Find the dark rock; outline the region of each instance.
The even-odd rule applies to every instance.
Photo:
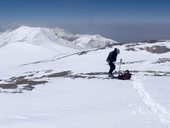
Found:
[[[17,85],[15,84],[0,84],[0,88],[5,89],[16,89],[17,87]]]
[[[146,47],[146,51],[153,53],[160,54],[170,52],[170,49],[165,46],[160,46],[156,45],[151,47]]]
[[[71,71],[62,71],[64,72],[53,73],[46,76],[47,77],[65,77],[69,75],[71,75]]]

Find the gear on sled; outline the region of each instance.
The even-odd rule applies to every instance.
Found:
[[[131,78],[131,72],[130,74],[129,70],[126,70],[123,74],[119,74],[118,77],[118,79],[125,80],[130,80]]]

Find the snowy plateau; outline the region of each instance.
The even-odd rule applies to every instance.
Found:
[[[5,32],[0,34],[0,100],[0,128],[170,128],[170,40],[164,40],[122,44],[118,42],[103,37],[99,35],[76,34],[75,35],[58,28],[53,29],[42,27],[31,27],[23,26],[17,29]],[[121,49],[117,59],[115,75],[118,70],[120,65],[119,60],[122,59],[121,71],[129,70],[132,74],[131,80],[108,79],[107,74],[109,67],[106,61],[108,54],[115,48]]]

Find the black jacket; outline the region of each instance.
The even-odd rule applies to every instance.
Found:
[[[110,52],[106,60],[107,61],[111,62],[115,62],[117,59],[117,53],[115,49],[114,51]]]

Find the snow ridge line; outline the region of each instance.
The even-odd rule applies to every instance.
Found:
[[[170,128],[170,117],[168,113],[166,108],[162,105],[154,100],[150,95],[144,88],[140,81],[136,80],[133,81],[133,86],[134,88],[137,92],[142,98],[145,105],[148,106],[149,110],[156,115],[156,116],[159,120],[167,125],[167,128]]]
[[[64,59],[71,56],[77,55],[88,54],[86,53],[100,50],[104,49],[102,48],[96,48],[98,49],[93,49],[81,51],[73,53],[68,53],[70,54],[64,53],[63,54],[65,55],[58,57],[59,56],[54,56],[53,59],[48,59],[40,61],[37,61],[25,64],[19,65],[19,68],[21,66],[34,65],[32,64],[46,63],[52,61],[56,61],[62,59]]]

